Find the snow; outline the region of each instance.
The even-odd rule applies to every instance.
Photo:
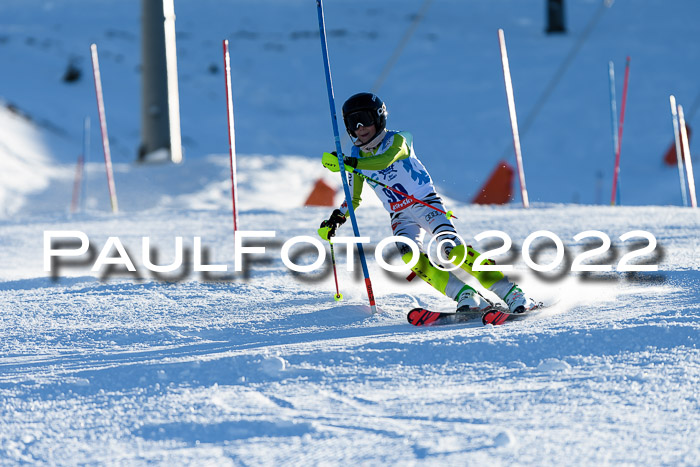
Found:
[[[420,154],[446,194],[459,232],[479,250],[498,247],[498,240],[473,241],[478,233],[494,229],[507,233],[513,249],[496,261],[516,267],[513,276],[530,294],[553,305],[534,316],[498,327],[474,323],[419,329],[406,323],[406,312],[417,305],[444,312],[455,304],[419,281],[381,270],[374,258],[375,245],[391,233],[387,215],[369,192],[357,214],[361,233],[372,240],[365,248],[379,313],[371,314],[358,262],[348,273],[345,247],[336,248],[341,302],[334,301],[335,287],[329,261],[317,273],[295,274],[282,263],[281,245],[299,235],[312,235],[330,208],[301,206],[319,177],[338,187],[339,180],[319,165],[318,154],[332,145],[313,2],[176,2],[183,125],[188,154],[183,165],[133,165],[138,139],[138,7],[107,0],[91,11],[82,0],[51,2],[5,0],[0,7],[0,61],[14,65],[3,77],[0,96],[16,110],[0,106],[0,433],[0,464],[150,464],[185,465],[376,464],[699,465],[700,447],[693,439],[700,428],[700,319],[698,211],[681,207],[677,172],[660,164],[672,136],[667,95],[672,92],[689,108],[697,91],[698,49],[691,18],[699,11],[697,2],[616,2],[603,16],[522,143],[533,208],[467,204],[510,140],[495,29],[505,27],[520,114],[527,115],[540,91],[599,7],[598,1],[567,1],[570,35],[552,38],[542,35],[543,6],[541,1],[434,2],[405,52],[380,93],[390,106],[390,121],[414,133]],[[370,86],[423,2],[326,2],[326,18],[337,99]],[[266,253],[251,255],[242,271],[235,271],[223,77],[207,69],[220,61],[220,40],[232,39],[238,140],[239,222],[244,230],[275,231],[275,237],[253,241]],[[609,171],[612,156],[607,105],[607,60],[614,58],[620,75],[625,55],[632,55],[630,98],[623,142],[623,207],[595,205],[595,170]],[[110,213],[87,56],[91,41],[100,47],[120,213]],[[553,231],[565,245],[564,263],[552,272],[536,273],[524,263],[521,245],[536,230]],[[90,252],[44,269],[44,232],[78,230],[88,235]],[[93,117],[84,210],[69,212],[84,115]],[[611,272],[575,273],[570,270],[573,259],[601,242],[573,237],[591,229],[608,234],[613,247],[593,260],[614,266]],[[619,237],[633,230],[648,230],[658,241],[655,251],[631,263],[659,264],[656,272],[620,272],[615,269],[624,255],[645,245]],[[131,273],[122,267],[90,269],[112,236],[119,239],[137,270]],[[182,237],[183,265],[169,274],[149,271],[145,259],[164,266],[176,259],[176,237]],[[59,80],[71,56],[87,75],[71,86]],[[542,265],[555,257],[547,242],[534,242],[531,256]],[[202,263],[226,267],[227,271],[195,271],[196,237],[201,239]],[[300,263],[310,264],[316,256],[297,246],[290,251]],[[461,179],[453,165],[464,162],[466,150],[471,168]]]
[[[14,215],[21,211],[24,207],[27,194],[41,191],[46,189],[52,176],[52,171],[49,167],[50,153],[43,140],[40,132],[26,121],[26,117],[6,106],[0,104],[0,155],[2,155],[2,170],[0,174],[0,218]]]

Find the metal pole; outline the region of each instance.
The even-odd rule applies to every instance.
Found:
[[[105,163],[111,206],[114,213],[118,213],[118,205],[116,191],[113,174],[110,149],[107,128],[105,108],[104,104],[100,71],[96,44],[91,44],[91,51],[93,72],[101,131]]]
[[[498,32],[504,77],[510,118],[517,166],[519,177],[523,207],[529,209],[529,201],[526,186],[518,128],[513,89],[503,29],[499,29]]]
[[[224,61],[227,105],[227,114],[230,160],[231,174],[233,217],[234,235],[238,228],[237,209],[237,186],[236,163],[235,135],[231,80],[229,46],[228,40],[223,40]]]
[[[683,152],[681,148],[680,133],[680,129],[675,96],[671,95],[670,100],[674,134],[675,145],[677,164],[679,173],[680,183],[683,205],[687,207],[688,205],[688,201],[686,191],[686,185],[683,164],[683,157],[682,159]]]

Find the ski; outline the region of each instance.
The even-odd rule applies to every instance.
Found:
[[[524,317],[536,310],[541,309],[541,307],[538,307],[531,310],[521,313],[510,313],[509,311],[496,309],[488,310],[482,317],[482,323],[485,325],[491,324],[495,326],[496,325],[501,325],[511,320],[516,320],[520,318]]]
[[[424,308],[415,308],[408,312],[407,318],[409,323],[415,326],[432,326],[454,324],[478,320],[480,317],[478,313],[459,313],[437,312],[428,310]]]
[[[500,307],[494,307],[488,310],[481,316],[477,313],[463,313],[437,312],[418,307],[410,310],[407,316],[408,322],[415,326],[434,326],[456,324],[468,322],[475,322],[480,319],[483,325],[501,325],[509,321],[518,319],[529,315],[533,312],[543,309],[545,306],[541,304],[537,307],[522,313],[512,313],[507,309]]]

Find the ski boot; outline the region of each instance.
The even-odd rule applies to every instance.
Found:
[[[536,309],[540,304],[527,297],[517,285],[514,285],[503,299],[512,314],[517,314],[524,313]]]
[[[468,285],[465,285],[457,295],[457,306],[456,313],[483,313],[492,307],[492,303],[479,294],[475,289]]]

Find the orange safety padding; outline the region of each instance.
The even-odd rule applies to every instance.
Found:
[[[335,206],[335,196],[336,190],[329,185],[322,179],[318,179],[315,184],[313,189],[304,204],[306,206]]]
[[[665,164],[671,166],[677,166],[676,148],[675,144],[675,140],[671,142],[671,143],[663,158]],[[686,124],[688,139],[690,143],[691,134],[692,132],[690,126]],[[683,155],[683,149],[681,144],[681,152]]]
[[[488,180],[480,189],[472,201],[475,204],[506,204],[512,198],[513,192],[513,186],[514,170],[506,161],[500,161]]]

